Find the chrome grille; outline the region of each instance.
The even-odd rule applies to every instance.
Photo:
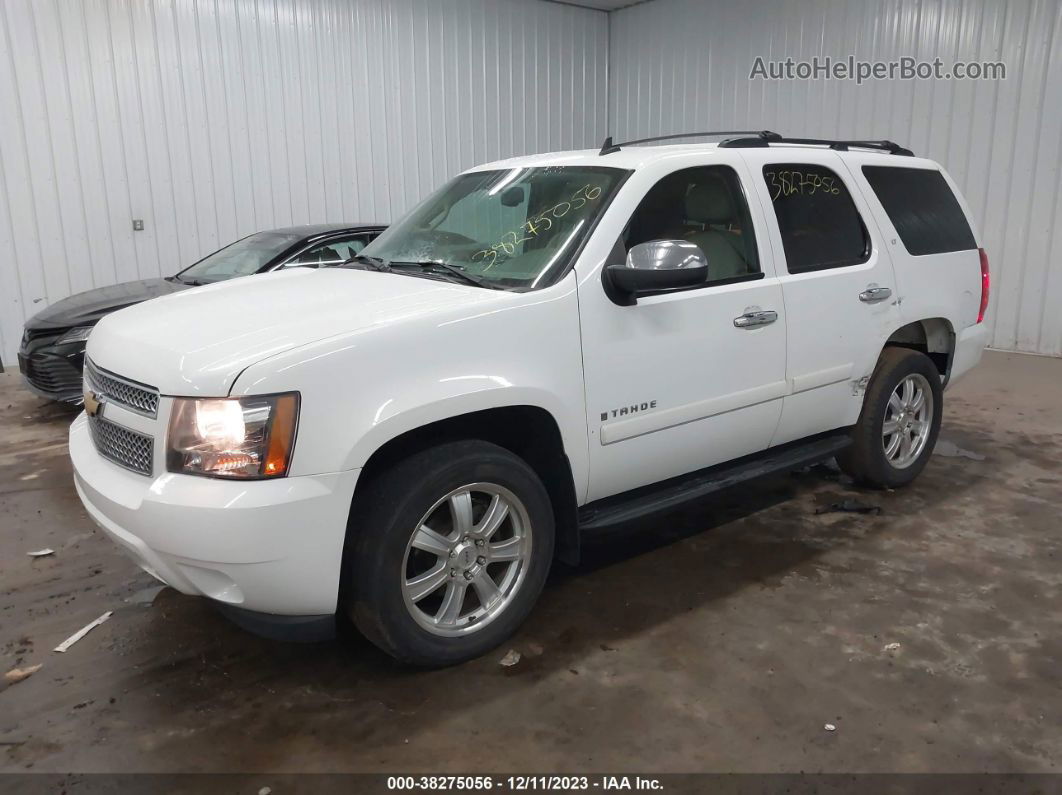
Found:
[[[116,464],[139,474],[151,476],[153,468],[153,437],[137,432],[116,424],[100,416],[89,417],[89,424],[94,443],[100,455]]]
[[[154,388],[132,382],[99,369],[91,361],[86,358],[85,371],[88,382],[98,396],[142,414],[155,418],[158,410],[159,394]]]

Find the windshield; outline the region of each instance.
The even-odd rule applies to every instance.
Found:
[[[250,235],[208,256],[178,274],[180,280],[188,282],[211,283],[256,273],[277,256],[301,240],[301,234],[270,231]]]
[[[445,263],[494,286],[527,290],[547,284],[565,269],[626,173],[616,168],[575,166],[481,171],[461,175],[450,181],[363,250],[364,257],[378,258],[401,272],[403,264]]]

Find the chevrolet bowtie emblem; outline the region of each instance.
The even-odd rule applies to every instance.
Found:
[[[87,415],[91,417],[95,417],[101,415],[104,407],[103,401],[99,399],[95,393],[87,390],[84,394],[84,404]]]

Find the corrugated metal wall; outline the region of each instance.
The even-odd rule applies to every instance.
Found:
[[[1,0],[0,13],[0,353],[11,364],[24,318],[70,293],[117,281],[167,274],[237,236],[259,228],[317,220],[392,218],[449,175],[474,163],[511,154],[597,144],[609,130],[621,138],[713,127],[762,127],[806,135],[890,137],[943,162],[962,187],[979,221],[994,266],[993,345],[1003,348],[1062,355],[1062,204],[1059,200],[1062,154],[1062,4],[1057,0],[932,0],[745,2],[655,0],[610,14],[533,0]],[[1006,61],[1007,81],[762,82],[748,79],[753,59],[849,54],[865,59],[930,58]],[[144,218],[146,231],[133,233],[132,218]]]
[[[608,22],[606,13],[554,3],[522,0],[0,0],[0,351],[10,367],[25,318],[71,293],[120,281],[167,275],[233,239],[257,229],[314,221],[392,219],[450,175],[477,163],[515,154],[578,147],[598,142],[606,135]],[[144,218],[146,231],[132,232],[133,218]]]
[[[718,0],[655,0],[610,14],[610,115],[612,132],[622,139],[685,131],[713,129],[772,129],[792,135],[890,138],[944,164],[962,188],[979,223],[993,269],[992,344],[1001,348],[1058,355],[1062,353],[1062,169],[1062,4],[1057,0],[890,0],[879,2],[820,0],[722,2]],[[805,60],[815,55],[842,58],[851,53],[858,58],[888,60],[907,55],[922,59],[1004,61],[1009,69],[1006,81],[881,81],[862,84],[832,80],[773,82],[748,79],[755,58]]]

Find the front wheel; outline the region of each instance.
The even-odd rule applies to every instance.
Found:
[[[357,626],[372,642],[399,660],[420,665],[448,665],[475,657],[505,641],[528,615],[544,584],[553,555],[554,527],[550,497],[536,474],[523,460],[500,447],[479,440],[445,444],[413,455],[376,477],[358,497],[350,529],[354,551],[349,572],[348,611]]]
[[[908,484],[918,476],[927,463],[937,439],[942,418],[943,394],[940,376],[932,360],[920,351],[890,346],[882,354],[868,386],[859,420],[853,429],[853,445],[837,458],[842,469],[859,483],[876,488],[894,488]]]

